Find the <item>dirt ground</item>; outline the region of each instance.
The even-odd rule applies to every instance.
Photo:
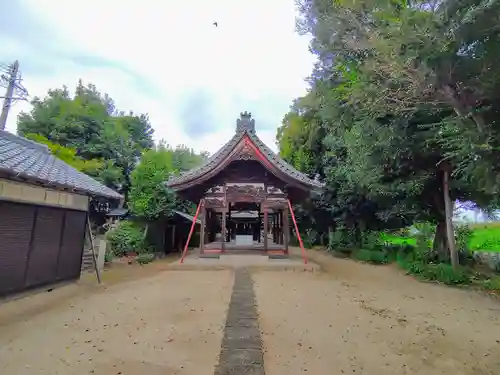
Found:
[[[500,374],[500,301],[480,293],[416,281],[393,266],[372,266],[334,258],[318,252],[310,252],[310,258],[323,267],[323,272],[253,270],[253,277],[264,350],[266,375],[293,375],[298,374],[433,375],[438,374],[469,375]],[[218,358],[233,281],[233,272],[229,270],[171,270],[166,263],[156,262],[144,267],[126,266],[104,273],[105,286],[96,286],[92,276],[87,275],[81,282],[0,305],[0,374],[16,375],[33,374],[119,374],[124,375],[155,374],[213,374]]]
[[[146,277],[140,274],[138,280],[125,283],[108,282],[111,286],[98,288],[81,285],[73,285],[0,305],[0,374],[12,375],[37,374],[121,374],[125,375],[188,374],[211,374],[217,362],[231,290],[233,277],[231,271],[169,271]]]
[[[419,282],[403,274],[394,267],[372,266],[334,258],[317,253],[310,256],[329,271],[323,274],[258,272],[254,274],[260,326],[263,335],[266,375],[282,375],[309,374],[426,375],[443,374],[466,375],[500,374],[500,302],[490,297],[473,292],[432,284]]]

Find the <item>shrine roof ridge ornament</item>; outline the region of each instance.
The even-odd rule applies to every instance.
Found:
[[[252,116],[250,112],[245,111],[245,112],[240,113],[240,118],[236,120],[236,132],[243,132],[245,131],[251,133],[255,133],[255,120],[250,116]]]

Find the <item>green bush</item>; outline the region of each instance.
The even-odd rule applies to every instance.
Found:
[[[369,263],[378,264],[384,264],[388,263],[389,260],[387,254],[383,251],[361,249],[354,252],[353,255],[355,259]]]
[[[147,264],[151,262],[155,259],[155,255],[151,253],[142,253],[144,254],[139,254],[136,258],[137,262],[142,265]]]
[[[457,250],[466,253],[468,253],[470,249],[469,248],[469,244],[471,241],[473,234],[473,230],[467,225],[456,225],[454,229],[455,229],[455,233],[456,239]]]
[[[308,230],[307,228],[305,235],[301,235],[303,242],[304,247],[309,249],[313,247],[316,242],[318,234],[314,229],[309,228]]]
[[[113,253],[110,251],[106,250],[104,259],[105,263],[108,263],[112,261],[114,257]]]
[[[419,261],[415,261],[399,260],[398,263],[401,267],[407,271],[407,273],[418,276],[422,276],[424,274],[426,266],[425,264]]]
[[[425,266],[424,276],[429,280],[433,280],[437,281],[442,282],[448,285],[460,284],[464,284],[469,282],[469,277],[465,269],[461,268],[454,270],[450,264],[442,263],[436,264],[429,264]]]
[[[329,251],[337,251],[346,254],[351,254],[352,249],[356,247],[354,240],[354,235],[349,230],[343,229],[339,229],[329,233],[328,243],[327,247]]]
[[[466,284],[470,282],[470,277],[465,269],[461,267],[455,271],[450,264],[443,263],[431,264],[426,264],[419,260],[399,259],[398,264],[410,274],[414,275],[427,280],[441,282],[448,285]]]
[[[361,243],[361,248],[369,250],[373,250],[380,249],[383,245],[383,240],[382,240],[380,232],[374,231],[367,231],[362,234]]]
[[[111,248],[112,253],[116,256],[123,256],[128,253],[133,252],[141,253],[144,250],[143,231],[136,223],[126,220],[128,221],[120,221],[117,227],[108,232],[106,236]]]
[[[484,282],[484,288],[491,291],[500,292],[500,276],[494,276]]]

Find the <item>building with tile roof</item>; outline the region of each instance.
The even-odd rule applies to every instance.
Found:
[[[85,195],[102,197],[114,199],[122,199],[123,197],[113,190],[105,186],[91,177],[77,170],[51,154],[49,148],[45,145],[39,144],[28,139],[17,136],[6,131],[0,130],[0,173],[12,177],[25,180],[35,184],[41,185],[59,190],[66,190]]]
[[[80,273],[90,199],[95,197],[107,199],[118,205],[123,198],[121,195],[52,155],[48,147],[4,131],[0,129],[0,297],[31,289],[79,278]]]
[[[287,252],[289,237],[289,218],[291,202],[298,203],[308,198],[312,192],[321,193],[324,186],[322,182],[312,178],[297,170],[272,151],[256,134],[255,122],[250,113],[244,111],[236,122],[236,128],[233,137],[201,166],[166,180],[166,186],[176,191],[184,198],[200,204],[203,223],[201,227],[201,254],[204,250],[204,242],[208,242],[206,247],[224,250],[228,247],[238,248],[238,244],[231,244],[232,238],[238,241],[239,235],[247,247],[253,242],[257,242],[253,248],[260,248],[260,238],[264,239],[262,250],[267,251],[272,248],[282,248]],[[247,233],[230,233],[234,225],[231,212],[256,211],[260,214],[255,226],[249,225],[243,226]],[[272,235],[272,242],[269,246],[267,234]],[[218,237],[223,237],[222,243],[214,240]],[[218,232],[224,235],[217,236]]]

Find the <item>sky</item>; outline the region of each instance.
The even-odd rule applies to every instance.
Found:
[[[308,51],[309,38],[296,34],[294,0],[192,0],[188,1],[154,0],[85,0],[0,0],[0,62],[7,63],[19,59],[24,85],[32,96],[44,96],[49,88],[67,86],[73,91],[79,78],[96,85],[100,91],[108,93],[115,101],[119,109],[149,114],[157,139],[165,139],[170,145],[184,144],[198,151],[205,150],[213,153],[233,135],[236,120],[242,111],[250,111],[255,119],[259,137],[276,151],[275,140],[276,130],[294,98],[305,94],[307,87],[305,79],[311,72],[315,58]],[[7,129],[15,133],[18,112],[29,110],[29,103],[17,102],[9,115]]]

